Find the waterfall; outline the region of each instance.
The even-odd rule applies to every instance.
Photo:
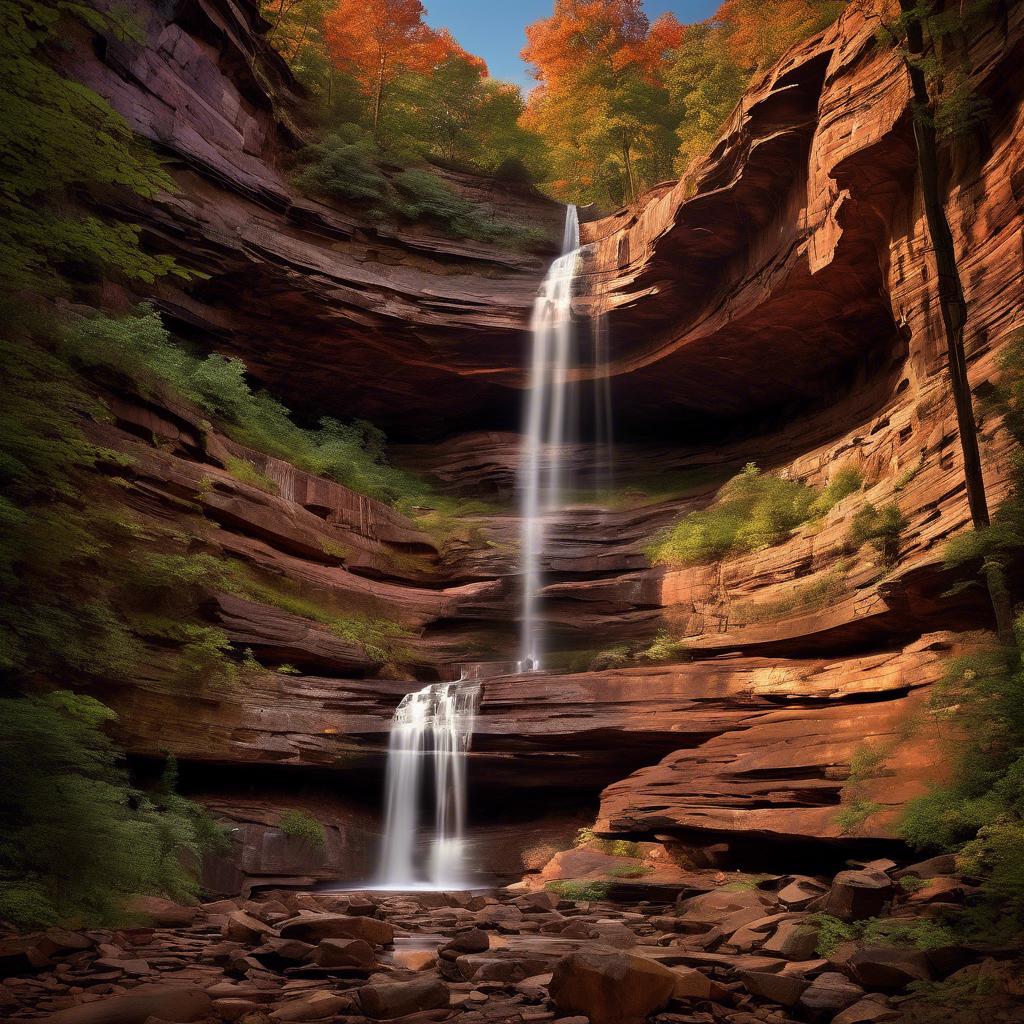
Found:
[[[385,825],[380,887],[391,889],[457,888],[466,884],[465,846],[466,794],[466,762],[480,690],[479,685],[457,682],[433,684],[404,697],[392,720],[387,765]],[[415,855],[423,827],[421,811],[425,804],[422,791],[432,784],[435,810],[428,868],[425,874],[416,870]]]
[[[560,507],[564,480],[563,465],[567,420],[574,415],[569,377],[574,358],[571,313],[572,291],[579,258],[579,227],[577,209],[574,205],[567,206],[561,256],[552,263],[534,303],[531,324],[533,346],[525,424],[525,447],[521,468],[521,543],[523,612],[519,669],[529,671],[541,668],[543,651],[538,619],[539,592],[541,588],[541,561],[547,517]]]

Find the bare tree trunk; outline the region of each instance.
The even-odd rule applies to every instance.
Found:
[[[964,346],[967,307],[957,263],[954,242],[940,193],[938,151],[933,106],[928,92],[926,76],[920,62],[925,50],[924,31],[915,0],[899,0],[904,15],[908,56],[907,64],[913,97],[913,127],[926,221],[936,262],[938,296],[947,344],[948,364],[962,450],[967,497],[974,527],[979,530],[989,527],[990,521]],[[1002,565],[988,558],[983,569],[994,611],[999,639],[1008,644],[1013,642],[1013,617],[1009,594]]]

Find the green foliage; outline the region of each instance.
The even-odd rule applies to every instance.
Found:
[[[817,951],[820,956],[831,957],[843,942],[860,941],[868,945],[926,950],[954,944],[957,938],[951,929],[930,918],[872,918],[852,923],[848,923],[830,915],[818,913],[811,918],[818,931]]]
[[[545,888],[568,900],[578,902],[585,902],[600,901],[606,899],[610,888],[610,883],[601,881],[553,881],[546,883]]]
[[[299,810],[289,810],[282,816],[279,827],[288,837],[306,845],[323,850],[325,842],[325,833],[322,824],[306,812]]]
[[[93,91],[58,74],[46,56],[76,20],[100,35],[123,36],[127,26],[112,15],[102,14],[89,4],[65,0],[7,0],[0,9],[0,204],[0,294],[60,291],[59,278],[51,272],[57,265],[104,269],[149,283],[167,272],[183,273],[169,257],[146,254],[139,246],[139,230],[133,225],[99,217],[89,209],[89,198],[105,189],[123,190],[145,197],[172,190],[172,182],[153,155],[138,144],[125,121]]]
[[[656,663],[689,660],[688,649],[683,641],[672,637],[667,631],[660,631],[648,646],[636,655],[636,660]]]
[[[863,485],[863,475],[860,470],[855,467],[847,465],[840,468],[811,505],[812,517],[824,515],[846,497],[860,490]]]
[[[781,542],[795,529],[815,514],[814,503],[818,496],[813,489],[801,483],[764,474],[751,462],[741,473],[725,484],[710,508],[688,514],[683,520],[656,540],[646,551],[653,564],[681,566],[709,563],[734,553],[757,550]]]
[[[920,890],[928,885],[928,880],[912,875],[905,875],[898,880],[898,884],[905,893],[912,894]]]
[[[401,659],[405,653],[399,642],[409,634],[402,626],[390,620],[359,613],[343,612],[332,607],[328,599],[306,595],[295,582],[285,578],[260,575],[237,562],[221,563],[218,575],[211,578],[210,586],[279,608],[291,614],[323,624],[335,635],[363,649],[370,658],[382,662]]]
[[[227,434],[241,444],[288,461],[308,472],[333,479],[359,492],[389,503],[429,496],[429,490],[421,480],[387,463],[383,433],[364,420],[346,424],[324,417],[315,431],[296,426],[286,408],[266,392],[251,390],[243,361],[214,354],[200,358],[172,341],[156,313],[141,308],[135,315],[118,318],[96,315],[78,320],[67,342],[67,351],[75,363],[94,375],[128,380],[145,392],[166,385],[214,417]]]
[[[1024,616],[1017,620],[1017,650],[994,648],[951,660],[943,682],[935,687],[930,705],[935,722],[952,724],[957,742],[955,767],[949,783],[936,787],[909,805],[901,825],[901,835],[916,848],[960,851],[962,869],[980,877],[983,898],[994,916],[1024,923],[1024,873],[1020,861],[1020,843],[1024,835],[1024,671],[1019,650],[1024,644]]]
[[[875,549],[882,565],[888,566],[894,564],[899,555],[901,536],[909,523],[895,503],[889,503],[879,508],[870,503],[865,503],[852,518],[848,541],[854,550],[868,543]]]
[[[831,957],[842,943],[854,940],[857,936],[857,930],[856,925],[847,923],[831,915],[819,913],[812,916],[811,921],[818,930],[818,936],[816,950],[819,956],[827,958]]]
[[[259,470],[248,460],[228,457],[225,460],[225,468],[240,481],[251,485],[271,494],[279,494],[278,485],[264,473]]]
[[[874,801],[863,799],[853,799],[842,808],[837,814],[835,820],[840,829],[841,833],[846,834],[853,832],[866,822],[868,818],[883,809],[883,805]]]
[[[299,155],[301,169],[292,177],[296,186],[309,194],[328,199],[360,203],[376,219],[399,216],[411,221],[432,224],[453,237],[468,238],[528,249],[547,243],[546,232],[494,216],[484,207],[465,198],[438,175],[427,169],[408,167],[389,178],[380,167],[383,162],[391,163],[397,158],[383,152],[357,125],[345,125],[319,142],[305,148]],[[398,158],[404,164],[415,159],[414,155],[406,154]]]
[[[198,886],[185,864],[218,841],[218,830],[199,807],[173,793],[173,764],[155,794],[134,791],[103,728],[114,714],[95,699],[59,690],[48,695],[0,698],[0,915],[23,929],[69,920],[111,924],[120,918],[122,900],[133,893],[156,892],[180,901],[194,898]]]
[[[376,146],[370,139],[363,137],[357,126],[343,125],[337,131],[328,133],[321,141],[305,148],[300,155],[302,168],[293,178],[295,185],[306,193],[333,199],[381,204],[385,204],[388,193],[388,181],[376,162],[379,156]]]

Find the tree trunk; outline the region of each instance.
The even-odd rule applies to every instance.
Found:
[[[913,98],[913,128],[925,215],[936,263],[938,296],[947,345],[949,371],[962,450],[967,497],[974,527],[979,531],[990,524],[976,424],[965,356],[964,339],[967,311],[954,245],[939,186],[939,164],[933,105],[928,92],[926,76],[920,62],[925,50],[924,30],[915,0],[899,0],[906,20],[907,63]],[[1002,567],[995,561],[987,560],[984,569],[1000,640],[1005,643],[1013,642],[1013,618],[1009,595]]]
[[[630,202],[636,197],[635,183],[628,138],[624,138],[622,144],[622,150],[626,172],[628,195]]]
[[[373,133],[375,141],[379,136],[379,125],[383,86],[383,67],[381,67],[378,73],[374,92],[372,113],[373,115]]]

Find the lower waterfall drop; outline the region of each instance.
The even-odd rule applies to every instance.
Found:
[[[380,888],[403,890],[457,888],[467,885],[465,840],[466,802],[466,764],[481,687],[461,681],[433,684],[404,697],[394,715],[389,742],[387,766],[385,826]],[[425,827],[420,815],[425,803],[423,790],[431,784],[435,809],[427,872],[417,871],[416,851]]]

